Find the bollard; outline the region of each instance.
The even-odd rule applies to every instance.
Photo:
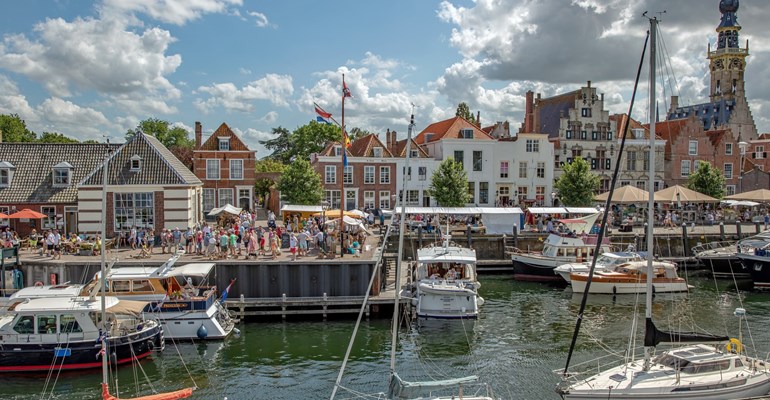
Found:
[[[518,229],[517,225],[514,225],[513,228],[512,232],[513,234],[513,246],[517,248],[518,248]]]
[[[471,248],[472,246],[471,231],[471,227],[469,224],[467,227],[467,240],[468,248]]]
[[[756,234],[760,234],[761,233],[760,222],[755,222]]]
[[[690,249],[688,245],[687,234],[687,224],[683,222],[682,227],[682,236],[683,252],[685,257],[689,257],[690,251]]]
[[[422,242],[422,226],[418,226],[417,228],[418,244],[418,248],[422,248],[423,247]]]
[[[725,241],[725,236],[724,223],[720,221],[719,225],[720,235],[720,239],[721,241]]]
[[[739,220],[737,221],[736,222],[736,229],[737,239],[740,240],[742,235],[741,228],[741,224]]]

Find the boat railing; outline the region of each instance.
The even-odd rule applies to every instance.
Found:
[[[569,385],[575,384],[589,377],[618,366],[623,365],[626,361],[626,357],[620,356],[617,354],[606,354],[606,355],[588,360],[577,364],[572,365],[571,369],[566,375],[564,372],[564,368],[553,370],[553,372],[562,378],[562,383]]]
[[[696,255],[701,252],[719,249],[723,248],[736,247],[736,241],[714,241],[710,242],[701,244],[692,247],[691,252]]]

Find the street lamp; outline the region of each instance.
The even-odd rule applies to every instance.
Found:
[[[329,202],[324,200],[325,201],[321,201],[322,215],[322,223],[324,226],[324,231],[325,229],[325,221],[326,223],[325,217],[325,213],[329,208]]]
[[[738,144],[740,151],[740,162],[738,168],[739,189],[738,193],[743,193],[742,182],[742,177],[743,179],[742,173],[743,165],[747,148],[749,144],[744,141],[740,141]]]
[[[555,207],[557,206],[558,198],[558,193],[556,193],[555,191],[551,193],[552,206]]]

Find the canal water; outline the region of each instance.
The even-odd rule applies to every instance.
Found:
[[[474,322],[448,322],[416,326],[411,330],[401,329],[396,369],[405,380],[439,379],[477,374],[489,385],[497,397],[505,399],[559,399],[553,390],[559,379],[551,370],[563,368],[580,301],[570,290],[540,284],[517,282],[505,276],[482,277],[481,294],[486,300],[480,319]],[[150,385],[160,392],[192,385],[191,376],[198,388],[193,399],[329,399],[354,323],[352,319],[329,321],[303,321],[248,323],[240,325],[241,335],[221,342],[167,344],[165,352],[137,365],[119,368],[118,373],[121,398],[153,393]],[[716,282],[706,277],[689,277],[695,288],[687,295],[656,295],[653,308],[654,318],[660,328],[677,327],[738,336],[738,320],[732,313],[742,302],[748,313],[749,329],[742,327],[743,342],[749,346],[752,341],[763,359],[770,350],[770,293],[742,291],[739,297],[732,282]],[[627,346],[631,320],[635,310],[643,317],[643,296],[637,309],[635,295],[617,296],[595,296],[589,300],[573,364],[615,351],[622,352]],[[390,337],[388,319],[373,319],[362,324],[343,383],[347,388],[366,393],[386,392],[389,367]],[[2,399],[99,399],[100,371],[46,375],[0,375]],[[354,398],[349,392],[341,392],[338,398]]]

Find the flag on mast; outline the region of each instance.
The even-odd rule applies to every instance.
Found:
[[[352,97],[352,95],[349,89],[346,84],[343,75],[343,84],[342,91],[343,97],[347,97],[348,98]]]
[[[343,108],[344,106],[344,98],[349,98],[353,97],[346,83],[343,75],[342,93],[343,99]],[[343,125],[343,132],[345,148],[350,148],[351,146],[351,142],[346,131],[345,127]],[[344,164],[347,165],[347,163]]]
[[[316,103],[314,101],[315,112],[321,117],[325,120],[327,120],[332,117],[332,114],[327,112],[323,109]]]

